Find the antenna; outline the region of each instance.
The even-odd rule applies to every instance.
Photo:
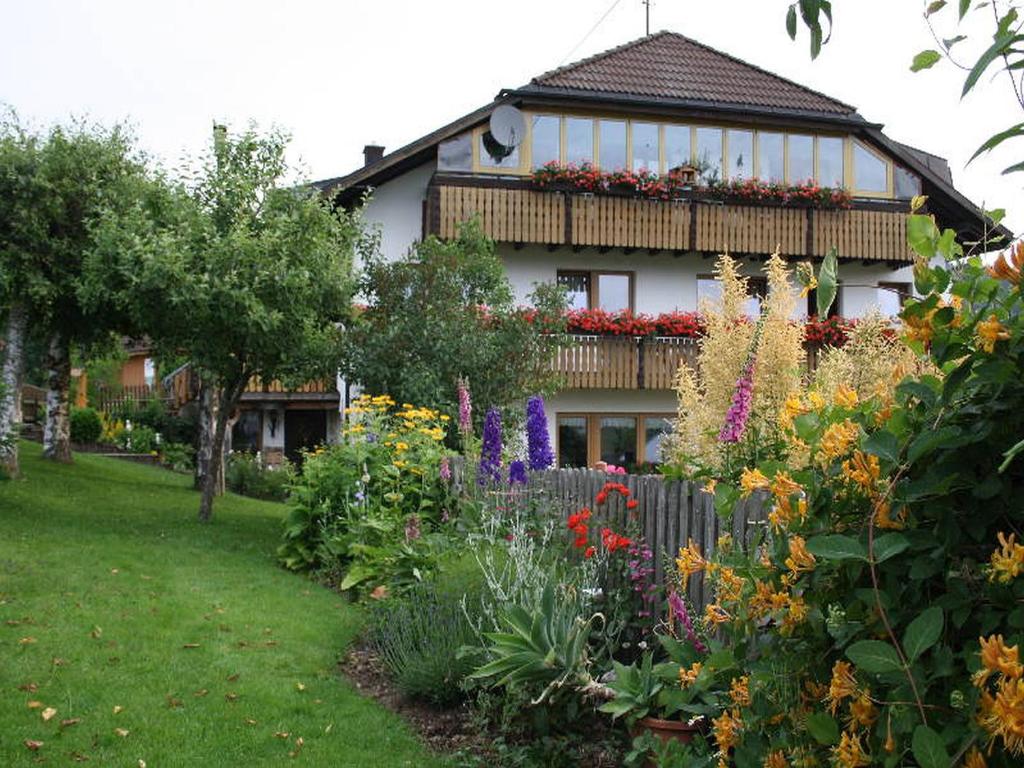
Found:
[[[640,0],[645,7],[645,35],[650,37],[650,14],[651,0]]]

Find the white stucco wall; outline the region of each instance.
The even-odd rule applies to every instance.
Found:
[[[697,275],[712,274],[715,259],[691,254],[676,257],[666,252],[650,255],[644,250],[627,254],[621,249],[611,250],[603,254],[591,247],[578,252],[565,247],[550,251],[544,246],[526,246],[517,251],[510,244],[500,244],[497,251],[504,264],[517,300],[524,304],[537,283],[555,281],[558,270],[602,270],[631,271],[635,273],[635,308],[638,313],[655,314],[677,310],[693,311],[698,308]],[[883,263],[864,265],[858,262],[840,264],[840,312],[845,317],[860,317],[878,305],[878,282],[912,282],[912,271],[910,267],[893,270]],[[741,271],[750,276],[762,274],[763,262],[741,257]],[[796,315],[803,316],[806,310],[806,302],[800,302]]]
[[[370,200],[362,209],[364,218],[368,225],[378,227],[381,234],[380,251],[389,262],[403,258],[415,242],[422,238],[422,206],[428,183],[435,169],[435,163],[431,161],[381,185],[373,190]]]

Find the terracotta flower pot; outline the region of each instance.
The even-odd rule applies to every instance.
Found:
[[[664,742],[672,740],[685,744],[691,742],[695,734],[699,733],[701,729],[699,724],[692,725],[682,721],[661,719],[652,717],[646,717],[637,721],[633,728],[633,735],[638,736],[645,732],[650,732]]]

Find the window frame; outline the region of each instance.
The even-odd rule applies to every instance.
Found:
[[[763,275],[743,275],[739,275],[746,278],[748,289],[748,298],[758,297],[762,305],[768,294],[768,286],[767,277]],[[698,273],[695,278],[696,304],[699,310],[701,301],[700,292],[700,281],[709,281],[713,282],[717,280],[717,276],[712,273]],[[754,286],[760,288],[761,292],[751,293],[749,289]]]
[[[588,310],[600,309],[599,276],[604,275],[620,275],[628,277],[629,281],[628,296],[629,305],[628,310],[635,313],[636,279],[636,272],[631,270],[607,270],[601,269],[597,270],[575,269],[556,269],[556,284],[562,275],[587,275],[589,282],[587,306]]]
[[[846,161],[847,176],[848,181],[847,188],[854,197],[889,199],[894,197],[893,163],[889,158],[881,154],[869,145],[853,137],[849,137],[846,143],[847,156]],[[856,189],[855,147],[859,147],[883,163],[886,175],[886,190],[881,192]]]
[[[646,419],[675,420],[677,413],[650,411],[587,411],[571,410],[569,411],[556,411],[555,416],[555,452],[557,468],[562,468],[560,461],[561,452],[559,422],[563,418],[585,418],[587,457],[587,468],[592,468],[600,460],[600,419],[605,418],[633,418],[636,424],[636,465],[641,466],[647,462],[646,449]]]

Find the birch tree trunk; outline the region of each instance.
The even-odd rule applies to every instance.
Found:
[[[3,384],[0,388],[0,470],[12,479],[20,474],[18,448],[18,440],[22,418],[21,401],[21,391],[24,368],[24,349],[28,318],[27,310],[23,304],[15,303],[10,307],[5,336],[5,355],[0,380]]]
[[[46,415],[43,438],[43,457],[53,460],[68,463],[72,461],[70,442],[69,398],[71,374],[71,363],[69,345],[61,332],[54,332],[50,339],[47,355],[47,369],[48,377],[46,399]]]
[[[197,444],[194,479],[194,486],[196,490],[203,490],[205,478],[209,472],[213,451],[216,412],[217,408],[217,400],[215,388],[201,377],[197,399],[198,408],[197,437]]]
[[[200,522],[208,522],[212,516],[213,501],[221,481],[223,466],[225,439],[228,423],[246,382],[247,376],[238,381],[234,382],[225,389],[218,400],[214,422],[213,441],[209,467],[203,480],[199,518]]]

